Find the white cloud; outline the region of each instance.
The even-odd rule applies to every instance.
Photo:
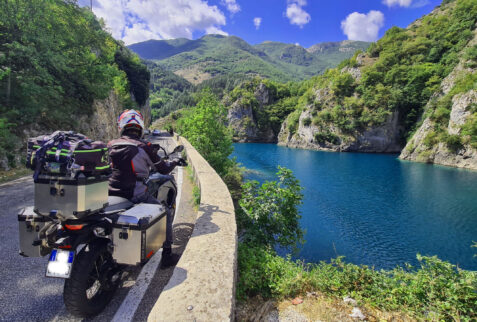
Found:
[[[307,2],[306,0],[287,0],[288,6],[287,4],[286,14],[291,24],[293,24],[297,25],[301,28],[303,28],[303,26],[311,21],[310,15],[301,7],[306,6]]]
[[[262,18],[260,17],[255,17],[253,20],[253,22],[257,30],[259,29],[262,21]]]
[[[135,23],[137,24],[133,24],[130,28],[125,29],[123,38],[121,39],[127,44],[129,44],[148,40],[157,38],[157,35],[149,29],[147,25],[142,23]]]
[[[341,22],[341,27],[344,33],[348,38],[349,40],[376,41],[378,38],[379,29],[383,27],[384,23],[384,17],[383,13],[379,11],[372,10],[367,14],[361,14],[363,13],[354,12],[347,16],[347,18]]]
[[[404,7],[409,8],[407,7],[417,8],[425,6],[429,4],[431,2],[428,0],[382,0],[383,4],[389,7],[399,6],[400,7]]]
[[[205,28],[207,29],[205,30],[207,34],[220,34],[218,35],[228,36],[229,34],[221,29],[214,26],[210,26],[212,27]]]
[[[383,0],[382,3],[389,7],[396,6],[404,7],[408,7],[411,5],[412,1],[413,0]]]
[[[241,8],[236,2],[236,0],[222,0],[221,3],[227,7],[227,10],[233,14],[234,14],[240,11],[241,9]]]
[[[201,31],[206,33],[227,34],[221,28],[226,25],[226,19],[222,11],[215,6],[208,5],[208,1],[202,0],[96,0],[93,3],[93,10],[96,15],[104,19],[107,27],[115,38],[123,40],[127,44],[138,42],[150,39],[167,39],[183,37],[191,39],[194,31]],[[80,5],[85,1],[81,0]],[[89,5],[89,0],[88,3],[82,5]]]

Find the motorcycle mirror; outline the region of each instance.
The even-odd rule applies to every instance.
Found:
[[[184,146],[183,145],[179,145],[175,147],[172,153],[182,152],[184,150]]]

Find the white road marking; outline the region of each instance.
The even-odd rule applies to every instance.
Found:
[[[162,257],[162,248],[157,253],[152,256],[148,263],[144,266],[134,284],[129,291],[127,296],[117,311],[112,320],[112,322],[128,322],[133,320],[136,311],[145,294],[150,283],[157,269]],[[183,168],[178,166],[177,181],[177,188],[176,205],[180,205],[182,185],[183,175]]]
[[[129,291],[127,296],[124,300],[114,316],[111,322],[119,322],[132,321],[136,311],[157,269],[162,257],[162,249],[160,249],[144,266],[134,284]]]

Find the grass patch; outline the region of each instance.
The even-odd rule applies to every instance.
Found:
[[[31,175],[32,171],[28,169],[21,167],[19,168],[15,168],[8,171],[0,171],[0,184],[17,179],[24,176]]]
[[[200,205],[201,193],[199,188],[195,185],[193,188],[192,192],[194,205],[198,207]]]

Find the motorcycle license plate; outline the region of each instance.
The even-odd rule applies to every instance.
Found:
[[[70,277],[73,266],[75,252],[66,250],[58,249],[54,249],[51,253],[47,267],[46,274],[47,277],[51,277],[62,278],[68,279]]]

